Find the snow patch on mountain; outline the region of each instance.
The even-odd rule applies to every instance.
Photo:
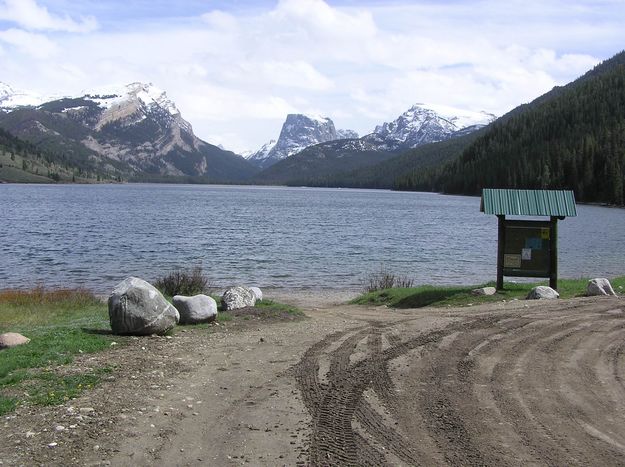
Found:
[[[263,161],[267,158],[272,149],[273,149],[278,141],[273,139],[266,143],[257,151],[251,151],[247,153],[241,154],[248,160],[252,159],[258,162]]]
[[[321,143],[338,139],[336,130],[333,122],[330,118],[317,115],[293,114],[289,114],[283,124],[279,138],[275,141],[269,142],[248,158],[253,163],[262,168],[266,168],[274,164],[279,161],[291,156],[310,146]]]
[[[0,82],[0,109],[8,111],[21,107],[35,107],[51,100],[57,99],[58,97],[43,96],[32,92],[16,89],[5,83]]]
[[[356,131],[347,129],[337,129],[336,132],[337,139],[355,139],[359,138],[359,134]]]
[[[446,106],[426,104],[415,104],[394,121],[385,123],[376,127],[373,133],[363,137],[372,143],[379,145],[381,150],[393,150],[414,148],[420,145],[445,140],[457,135],[476,130],[488,124],[497,117],[486,112],[477,112],[461,110]]]

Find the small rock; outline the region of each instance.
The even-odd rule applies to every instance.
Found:
[[[65,430],[65,427],[61,425],[57,425],[56,427],[55,425],[55,431],[60,432]]]
[[[559,293],[555,290],[550,287],[544,286],[537,286],[532,289],[526,298],[527,300],[538,299],[555,299],[559,298]]]
[[[27,431],[25,435],[27,437],[25,438],[30,438],[35,436],[36,433],[31,431]]]
[[[485,295],[488,296],[494,295],[496,292],[496,288],[494,287],[483,287],[481,288],[473,289],[471,292],[472,295],[479,296]]]
[[[257,297],[248,288],[241,286],[236,287],[231,287],[227,289],[222,296],[221,300],[223,309],[227,311],[242,308],[254,306]]]
[[[191,296],[191,297],[179,295],[173,297],[172,302],[180,314],[180,324],[196,324],[200,323],[211,322],[215,320],[217,316],[217,303],[213,298],[202,294]]]
[[[55,442],[52,442],[47,445],[47,446],[51,448],[55,447],[59,444]]]
[[[91,413],[95,412],[95,409],[91,407],[82,407],[79,409],[80,413],[84,414]]]
[[[604,278],[596,278],[589,281],[587,285],[586,296],[605,296],[610,295],[615,296],[616,294],[611,284],[608,279]]]
[[[26,344],[30,342],[30,339],[18,333],[8,332],[9,333],[0,334],[0,350]]]

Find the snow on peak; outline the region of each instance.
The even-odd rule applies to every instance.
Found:
[[[94,90],[83,91],[84,97],[96,103],[101,107],[108,109],[117,104],[120,104],[128,100],[137,99],[148,108],[159,107],[166,110],[173,116],[178,116],[180,113],[173,101],[168,98],[165,91],[162,90],[150,83],[135,82],[124,86],[110,86],[93,89]]]
[[[325,117],[319,114],[291,114],[294,115],[298,115],[323,125],[329,123],[327,122],[332,120],[331,119],[327,117]]]
[[[18,107],[29,106],[35,107],[55,98],[45,97],[35,93],[22,90],[16,89],[3,82],[0,82],[0,108],[10,110]]]
[[[258,151],[246,153],[242,154],[246,159],[252,159],[260,161],[264,161],[267,157],[276,144],[278,140],[271,139],[269,142],[264,144]]]
[[[413,106],[412,108],[419,107],[426,110],[430,110],[452,123],[459,130],[473,126],[483,126],[487,125],[497,118],[494,114],[483,111],[472,111],[464,109],[460,109],[448,106],[436,104],[422,104],[424,103]]]
[[[486,125],[494,120],[495,116],[487,113],[462,110],[446,106],[419,103],[414,105],[395,120],[376,127],[372,135],[368,136],[371,140],[379,140],[387,147],[391,149],[413,148],[419,145],[444,140],[459,134],[463,131],[471,131]]]

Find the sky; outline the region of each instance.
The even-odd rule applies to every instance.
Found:
[[[0,0],[0,81],[13,87],[46,95],[78,95],[91,89],[140,81],[149,82],[166,91],[200,138],[238,152],[257,149],[264,143],[277,137],[288,113],[312,113],[332,118],[337,128],[357,130],[361,135],[370,133],[376,125],[393,120],[415,103],[428,103],[500,115],[543,94],[555,86],[568,83],[625,48],[625,0],[428,0],[274,0]]]

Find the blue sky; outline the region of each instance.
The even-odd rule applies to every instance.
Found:
[[[201,138],[237,151],[256,148],[277,135],[288,112],[316,113],[331,117],[337,126],[368,134],[380,122],[392,120],[414,103],[423,102],[471,110],[485,110],[498,115],[576,77],[625,48],[625,1],[529,0],[429,1],[282,0],[278,1],[165,0],[0,0],[0,80],[16,88],[47,95],[75,95],[89,89],[138,81],[151,82],[166,91]]]

